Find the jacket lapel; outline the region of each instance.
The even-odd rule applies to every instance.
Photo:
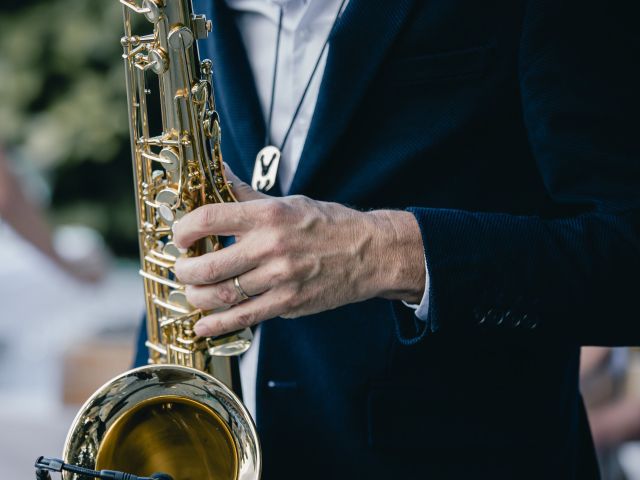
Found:
[[[351,0],[339,21],[329,44],[329,52],[317,103],[298,167],[290,190],[291,194],[303,192],[328,154],[346,128],[370,81],[404,22],[414,0]]]

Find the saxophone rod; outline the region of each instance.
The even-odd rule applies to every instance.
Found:
[[[39,456],[35,463],[37,480],[51,480],[50,471],[59,472],[66,471],[84,476],[106,480],[174,480],[170,475],[163,473],[155,473],[149,477],[142,477],[123,472],[110,470],[102,470],[98,471],[75,465],[68,464],[59,459],[50,458]]]

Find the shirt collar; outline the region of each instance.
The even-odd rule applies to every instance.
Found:
[[[224,0],[232,11],[238,13],[257,14],[267,18],[277,27],[279,15],[279,6],[282,5],[284,9],[283,29],[287,31],[294,31],[300,28],[307,27],[317,19],[318,10],[323,10],[334,1],[324,0],[315,2],[311,0]]]

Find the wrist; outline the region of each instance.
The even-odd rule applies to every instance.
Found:
[[[367,212],[371,219],[375,230],[374,256],[372,260],[376,266],[376,272],[373,276],[375,283],[376,296],[392,300],[401,300],[411,304],[419,304],[423,296],[425,287],[426,271],[423,242],[419,226],[414,215],[406,211],[382,210]]]

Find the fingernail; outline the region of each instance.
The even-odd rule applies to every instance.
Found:
[[[201,337],[207,337],[209,333],[208,328],[204,325],[200,323],[197,323],[194,327],[195,334]]]
[[[189,251],[188,250],[187,248],[176,247],[179,252],[184,255],[185,254]]]

